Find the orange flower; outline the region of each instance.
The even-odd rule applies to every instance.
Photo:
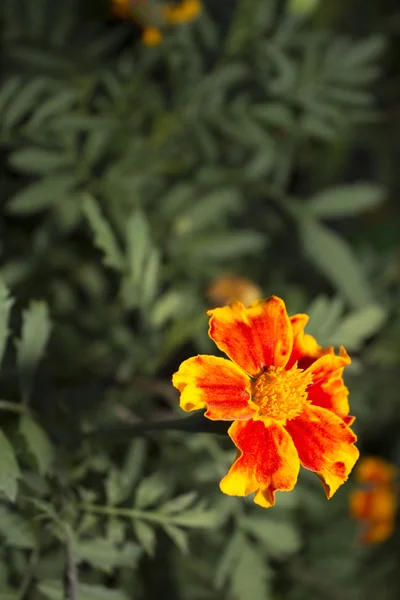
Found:
[[[184,411],[206,409],[205,416],[212,420],[234,421],[227,432],[238,449],[236,460],[220,484],[221,490],[228,495],[245,496],[255,491],[255,502],[265,508],[275,504],[275,490],[290,491],[296,485],[300,464],[318,474],[328,498],[345,482],[359,455],[354,443],[357,438],[349,427],[353,419],[349,417],[348,392],[342,380],[343,368],[351,362],[343,347],[337,357],[332,348],[325,349],[319,346],[313,337],[303,332],[309,317],[301,313],[289,318],[283,300],[273,297],[252,303],[247,309],[239,302],[209,311],[210,321],[209,334],[218,347],[231,359],[202,355],[185,360],[173,377],[173,385],[181,392],[180,405]]]
[[[143,44],[149,47],[155,47],[162,43],[163,38],[161,32],[158,28],[154,27],[145,27],[142,33],[142,40]]]
[[[202,4],[200,0],[184,0],[179,3],[166,3],[163,5],[163,9],[165,20],[170,24],[181,24],[192,21],[199,15],[202,10]]]
[[[224,275],[214,280],[209,287],[206,294],[219,306],[232,303],[234,300],[242,302],[246,306],[255,301],[260,299],[262,295],[261,289],[254,283],[250,280],[246,278],[233,275]]]
[[[147,0],[112,0],[111,5],[112,13],[117,17],[123,19],[133,19],[133,7],[137,5],[138,7],[147,5]]]
[[[394,532],[397,503],[397,495],[394,481],[397,471],[396,467],[390,463],[378,457],[367,457],[361,461],[356,470],[355,475],[356,480],[362,484],[363,488],[353,491],[349,499],[351,515],[362,524],[362,531],[361,542],[366,543],[381,543]]]

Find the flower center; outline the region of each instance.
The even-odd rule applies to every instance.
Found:
[[[264,373],[258,377],[254,384],[252,400],[259,408],[259,414],[276,420],[283,421],[295,418],[301,413],[307,401],[307,394],[306,389],[312,382],[312,374],[306,373],[301,369],[297,369],[297,364],[287,370],[282,367],[271,367]]]

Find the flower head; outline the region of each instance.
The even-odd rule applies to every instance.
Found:
[[[164,3],[163,8],[164,16],[167,23],[172,24],[181,24],[192,21],[199,15],[202,10],[202,4],[200,0],[183,0],[178,3]]]
[[[239,302],[207,312],[210,317],[209,334],[216,344],[230,359],[203,355],[191,358],[183,362],[173,377],[173,385],[181,392],[180,405],[184,411],[206,409],[205,416],[212,420],[234,421],[227,432],[238,449],[237,457],[229,471],[220,484],[221,490],[228,495],[243,496],[255,492],[254,502],[267,508],[275,503],[275,490],[291,491],[297,480],[300,464],[318,474],[328,498],[345,482],[359,455],[354,444],[356,437],[349,426],[354,420],[349,414],[348,391],[343,382],[342,370],[351,362],[343,347],[337,357],[332,348],[322,348],[311,335],[303,333],[309,317],[301,313],[289,318],[283,300],[274,297],[254,302],[247,308]]]
[[[361,523],[362,527],[361,541],[367,544],[384,542],[394,531],[397,505],[397,493],[394,479],[398,470],[394,465],[379,457],[365,457],[359,464],[355,473],[355,479],[361,484],[359,489],[353,491],[350,495],[350,514]]]
[[[259,299],[262,297],[262,292],[258,285],[257,285],[247,278],[228,274],[215,279],[207,289],[207,294],[212,301],[215,302],[217,306],[222,306],[236,301],[240,301],[246,306]]]
[[[148,26],[150,27],[145,27],[142,33],[142,40],[143,44],[149,47],[155,47],[162,43],[163,38],[160,30],[156,27]]]

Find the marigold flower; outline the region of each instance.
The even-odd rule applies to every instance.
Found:
[[[142,40],[143,44],[149,47],[156,47],[161,43],[163,39],[161,31],[155,27],[145,27],[142,33]]]
[[[259,299],[263,296],[260,287],[247,278],[228,274],[215,279],[210,285],[207,290],[207,294],[211,300],[215,302],[217,306],[222,306],[236,301],[240,301],[246,306]]]
[[[111,9],[113,14],[117,17],[123,19],[130,19],[132,16],[129,0],[112,0],[111,5]]]
[[[163,6],[163,11],[165,19],[169,24],[182,24],[195,20],[202,10],[202,4],[200,0],[183,0],[179,3],[165,3]]]
[[[394,532],[397,503],[397,495],[395,481],[397,470],[394,465],[379,457],[368,457],[360,461],[355,473],[355,478],[363,487],[352,492],[349,499],[351,515],[362,524],[361,541],[366,544],[383,542]]]
[[[349,426],[354,419],[349,416],[348,391],[343,382],[342,371],[351,360],[342,346],[338,357],[332,348],[322,348],[311,335],[303,333],[308,320],[307,315],[299,314],[289,318],[283,300],[275,296],[253,303],[247,308],[240,302],[208,311],[210,317],[209,334],[216,344],[230,359],[202,355],[185,360],[173,377],[173,384],[180,392],[180,407],[186,411],[206,409],[205,416],[212,420],[234,421],[227,432],[238,449],[237,457],[229,471],[220,483],[221,490],[228,495],[245,496],[255,491],[254,501],[265,508],[275,504],[275,491],[291,491],[297,480],[300,464],[317,474],[329,499],[346,480],[360,454],[354,444],[356,437]]]

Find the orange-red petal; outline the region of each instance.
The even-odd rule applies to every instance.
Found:
[[[322,407],[334,412],[343,418],[349,414],[348,390],[344,383],[342,375],[344,367],[352,362],[343,347],[341,347],[339,356],[332,354],[327,354],[317,359],[307,370],[313,376],[313,382],[307,389],[308,397],[314,405]],[[347,424],[351,424],[354,420],[351,416],[344,419]]]
[[[318,344],[315,338],[309,334],[304,333],[304,329],[309,321],[309,317],[304,314],[297,314],[291,317],[290,317],[293,333],[293,348],[286,368],[291,368],[297,361],[299,368],[307,369],[316,359],[327,354],[333,354],[333,348],[324,348]]]
[[[300,465],[298,454],[291,438],[282,426],[274,421],[249,420],[249,421],[234,422],[229,429],[228,433],[238,449],[238,456],[227,474],[220,483],[221,490],[227,495],[244,496],[256,491],[254,501],[264,507],[274,506],[275,500],[275,490],[288,491],[292,490],[296,483]]]
[[[248,405],[251,397],[251,380],[238,366],[226,359],[212,356],[201,355],[196,357],[190,358],[182,363],[179,369],[173,376],[173,385],[181,392],[180,407],[187,412],[204,408],[208,409],[205,416],[213,420],[225,420],[246,419],[251,417],[256,411]]]
[[[307,405],[300,416],[287,422],[285,427],[291,436],[298,452],[301,463],[304,467],[317,473],[323,485],[327,498],[330,498],[347,479],[359,455],[358,449],[353,445],[356,440],[355,435],[339,416],[319,406]]]
[[[277,297],[273,296],[267,299],[254,302],[247,309],[241,302],[234,302],[228,306],[211,310],[207,313],[210,317],[209,334],[220,350],[227,354],[230,358],[250,375],[255,376],[259,374],[266,368],[272,366],[285,366],[291,353],[293,337],[291,324],[283,300]]]

